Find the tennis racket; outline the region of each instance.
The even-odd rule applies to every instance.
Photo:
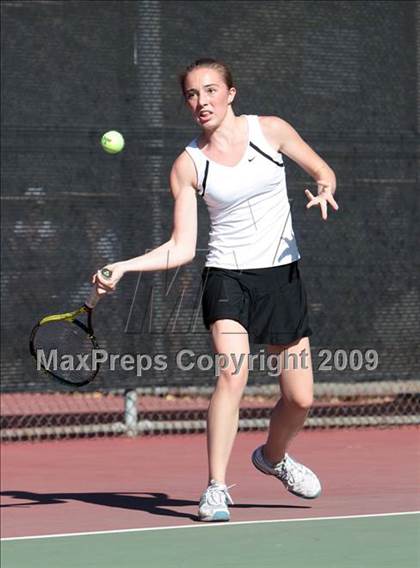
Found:
[[[100,366],[95,354],[99,349],[99,345],[94,335],[92,317],[93,310],[101,297],[93,286],[91,292],[83,306],[74,311],[66,313],[49,315],[41,319],[33,328],[30,337],[30,351],[36,362],[37,370],[42,371],[61,383],[69,386],[80,387],[89,383],[97,376]],[[112,272],[104,267],[101,271],[102,276],[107,279],[111,277]]]

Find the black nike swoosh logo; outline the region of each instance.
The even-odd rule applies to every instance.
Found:
[[[254,156],[250,158],[248,158],[249,163],[250,162],[253,161],[255,158],[255,156]]]

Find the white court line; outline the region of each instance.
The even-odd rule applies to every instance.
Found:
[[[73,533],[69,533],[12,537],[1,538],[0,542],[9,541],[26,540],[69,537],[114,534],[153,531],[180,529],[209,528],[236,526],[241,525],[260,524],[315,521],[338,520],[383,517],[410,515],[420,514],[420,511],[413,511],[388,513],[340,516],[314,517],[290,519],[262,520],[256,521],[243,521],[223,523],[220,522],[208,523],[203,522],[191,525],[181,525],[157,527],[151,527],[97,531]]]

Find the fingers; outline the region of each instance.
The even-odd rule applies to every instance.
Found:
[[[118,280],[112,278],[113,272],[111,266],[107,266],[100,269],[94,274],[93,274],[91,279],[92,283],[96,285],[97,291],[100,294],[108,293],[114,291],[116,287]]]
[[[109,294],[113,292],[112,290],[102,288],[101,286],[96,285],[96,291],[99,296],[106,295],[104,294]]]
[[[327,207],[327,203],[325,199],[321,198],[318,199],[320,199],[321,215],[323,220],[326,221],[328,216]]]
[[[318,196],[314,196],[311,192],[311,191],[307,189],[306,188],[305,193],[309,201],[306,206],[307,209],[309,209],[313,206],[318,205],[320,205],[321,201],[321,200]]]
[[[327,204],[325,199],[321,197],[313,197],[313,199],[306,205],[306,209],[310,209],[311,207],[316,205],[320,207],[321,211],[321,215],[323,220],[327,220],[328,215],[327,210]]]
[[[334,209],[337,210],[339,209],[338,205],[333,196],[333,189],[331,184],[323,181],[322,180],[318,182],[318,195],[319,195],[323,196]]]
[[[328,202],[333,208],[333,209],[338,210],[339,208],[338,204],[337,203],[332,195],[333,194],[327,194],[326,197],[326,199]]]
[[[307,190],[306,188],[305,193],[305,194],[310,201],[314,200],[315,198],[315,197],[308,188]]]
[[[98,295],[102,295],[110,293],[114,290],[110,288],[102,285],[102,284],[97,276],[97,272],[92,276],[91,280],[92,284],[97,286],[96,287],[96,291]]]
[[[306,209],[309,209],[314,206],[319,206],[321,210],[321,216],[323,220],[327,220],[328,216],[328,203],[335,210],[339,209],[338,205],[333,196],[331,192],[331,185],[320,181],[318,184],[318,195],[314,196],[309,189],[305,189],[305,195],[309,201],[306,206]]]
[[[111,291],[115,289],[116,283],[110,278],[111,279],[106,279],[101,272],[99,269],[95,276],[95,282],[98,288],[101,288],[105,290]]]

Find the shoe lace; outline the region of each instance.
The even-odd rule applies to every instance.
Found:
[[[215,506],[226,504],[226,500],[229,505],[233,505],[234,503],[228,491],[228,490],[237,484],[227,486],[219,484],[212,484],[208,486],[205,494],[205,498],[208,504]]]
[[[290,485],[295,485],[303,482],[306,476],[305,467],[301,464],[294,461],[288,456],[286,455],[284,459],[274,468],[278,475],[280,479],[281,479]]]

